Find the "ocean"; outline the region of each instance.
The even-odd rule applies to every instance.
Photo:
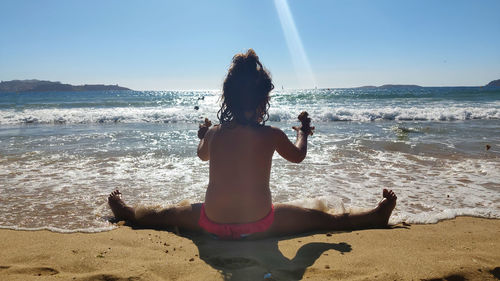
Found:
[[[286,202],[308,207],[328,209],[333,212],[354,211],[375,207],[380,199],[383,187],[393,189],[398,196],[398,204],[389,223],[431,223],[464,215],[500,219],[500,89],[479,87],[426,87],[422,88],[274,90],[271,96],[270,118],[266,124],[282,128],[293,142],[296,136],[290,126],[298,125],[297,115],[304,110],[308,111],[317,130],[310,139],[307,158],[300,164],[290,163],[274,155],[270,186],[274,202]],[[133,205],[169,206],[185,202],[203,202],[208,179],[208,164],[196,157],[198,123],[207,117],[217,124],[220,91],[96,91],[92,92],[45,92],[0,94],[0,228],[31,230],[44,229],[61,232],[95,232],[113,229],[114,225],[108,222],[112,214],[107,205],[107,196],[113,189],[121,189],[126,201]]]

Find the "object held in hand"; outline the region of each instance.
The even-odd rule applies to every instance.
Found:
[[[311,120],[312,119],[308,117],[308,113],[305,111],[304,111],[299,114],[298,119],[301,123],[302,124],[301,129],[301,130],[307,134],[313,135],[313,130],[316,128],[310,126]]]
[[[208,127],[210,127],[212,124],[212,122],[207,118],[205,118],[203,126]]]
[[[199,125],[198,136],[201,139],[203,139],[210,126],[212,125],[212,122],[207,118],[205,118],[204,123]]]

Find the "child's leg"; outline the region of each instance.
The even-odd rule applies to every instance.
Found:
[[[384,199],[377,207],[372,210],[355,214],[348,214],[332,215],[321,211],[282,204],[275,204],[275,216],[273,224],[268,231],[254,235],[257,237],[263,237],[289,235],[313,231],[344,230],[382,227],[386,227],[391,213],[395,206],[397,197],[393,192],[384,189],[383,194]]]
[[[273,224],[266,232],[254,234],[252,237],[259,238],[273,236],[282,236],[314,231],[331,230],[342,230],[368,228],[385,227],[392,212],[396,204],[396,195],[391,191],[384,189],[383,194],[384,199],[377,207],[370,211],[354,214],[349,214],[333,215],[316,210],[303,208],[284,204],[275,204],[275,216]],[[108,198],[108,202],[116,218],[126,220],[141,226],[152,227],[158,227],[177,226],[183,229],[195,231],[201,231],[198,222],[201,208],[201,204],[194,204],[187,206],[169,208],[159,211],[152,211],[146,212],[138,217],[134,209],[126,205],[121,198],[121,193],[117,190],[110,194]]]
[[[108,196],[108,202],[114,214],[117,219],[129,221],[136,225],[146,227],[158,227],[160,228],[170,226],[177,226],[182,229],[194,231],[199,231],[202,229],[198,226],[198,222],[201,208],[201,204],[193,204],[186,206],[168,208],[159,211],[151,210],[146,210],[137,215],[134,208],[127,206],[121,198],[121,194],[117,189]]]

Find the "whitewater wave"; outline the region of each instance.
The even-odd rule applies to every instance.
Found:
[[[197,123],[205,117],[216,120],[216,108],[199,110],[189,107],[170,107],[166,108],[152,107],[146,107],[130,108],[119,107],[115,108],[73,108],[16,110],[0,110],[0,124],[5,125],[34,124],[65,124],[120,123]],[[270,111],[269,122],[296,122],[298,113],[305,109],[309,112],[315,122],[357,121],[361,122],[386,121],[446,121],[469,120],[500,119],[500,109],[493,107],[432,107],[424,108],[414,107],[406,108],[402,107],[396,108],[387,107],[375,108],[310,108],[279,107]]]

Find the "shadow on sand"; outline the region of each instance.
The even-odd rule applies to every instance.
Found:
[[[177,235],[191,240],[198,248],[199,254],[199,258],[222,274],[225,280],[263,280],[267,281],[280,280],[302,280],[304,274],[307,268],[314,264],[315,262],[325,251],[332,250],[338,251],[340,255],[352,251],[351,245],[345,242],[335,243],[313,242],[302,245],[296,252],[293,258],[287,258],[281,251],[278,245],[280,241],[309,236],[326,232],[313,232],[289,236],[270,238],[255,240],[241,240],[237,241],[219,240],[207,234],[183,231],[180,233],[178,228],[174,227],[160,228],[144,228],[126,224],[134,229],[152,229],[171,232]],[[386,229],[393,229],[397,228],[410,229],[410,225],[405,223],[401,226],[399,225],[388,227]],[[331,233],[339,233],[352,232],[347,230],[345,231],[329,231],[326,236],[331,236]]]
[[[225,241],[217,240],[207,235],[198,234],[184,235],[183,236],[192,240],[199,250],[199,257],[209,265],[221,272],[225,280],[301,280],[307,268],[313,264],[325,251],[331,250],[335,250],[342,254],[351,251],[351,246],[346,243],[310,243],[302,245],[297,251],[294,257],[291,260],[283,255],[278,246],[279,241],[284,240],[311,235],[311,233],[305,235],[289,237],[271,238],[259,240],[237,241]]]
[[[126,224],[134,229],[152,229],[171,232],[177,235],[191,240],[198,248],[199,254],[199,258],[222,274],[225,280],[263,280],[267,281],[280,280],[302,280],[304,274],[307,268],[311,266],[325,251],[331,250],[335,250],[341,255],[352,251],[351,245],[345,242],[335,243],[312,242],[302,245],[296,252],[294,257],[290,259],[283,255],[278,245],[280,241],[303,237],[326,232],[314,232],[282,237],[269,238],[257,240],[243,240],[237,241],[219,240],[207,234],[183,231],[181,234],[178,228],[174,227],[162,228],[144,228]],[[401,226],[397,225],[386,228],[393,229],[397,228],[410,229],[410,225],[405,223]],[[339,233],[352,232],[348,230],[344,231],[331,231],[327,232],[327,236],[331,236],[332,233]]]

